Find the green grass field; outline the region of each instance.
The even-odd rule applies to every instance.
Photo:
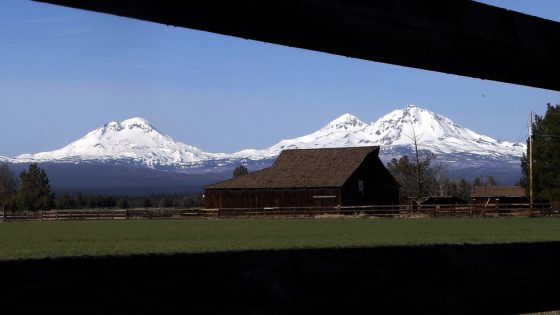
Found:
[[[42,222],[0,222],[0,260],[12,259],[91,255],[122,255],[126,254],[224,251],[235,250],[373,246],[452,243],[492,243],[560,240],[560,218],[511,218],[507,219],[493,218],[436,218],[432,219],[250,219],[154,221],[142,220],[118,221],[64,221]]]

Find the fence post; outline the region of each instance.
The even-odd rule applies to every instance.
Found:
[[[7,217],[6,214],[6,210],[2,210],[3,214],[2,212],[2,220],[5,221],[6,221]]]

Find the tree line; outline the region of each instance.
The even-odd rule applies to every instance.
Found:
[[[115,208],[119,209],[140,208],[179,208],[204,207],[204,200],[202,194],[152,194],[147,196],[107,195],[84,195],[80,193],[73,195],[65,193],[55,198],[56,209],[92,209]]]
[[[547,110],[544,116],[535,115],[532,126],[533,166],[533,189],[534,201],[539,203],[546,202],[560,202],[560,105],[555,105],[547,104]],[[529,150],[529,139],[527,139],[527,153],[523,155],[521,162],[523,176],[520,183],[525,189],[529,197],[529,177],[530,173],[529,166],[530,155]]]
[[[399,187],[399,196],[401,204],[407,204],[411,202],[420,203],[427,197],[436,196],[450,196],[464,200],[466,204],[470,201],[472,192],[474,187],[489,186],[496,186],[500,184],[491,176],[480,176],[471,181],[463,178],[459,179],[452,179],[448,177],[445,171],[445,165],[438,163],[434,163],[436,156],[431,153],[425,153],[421,157],[419,152],[418,158],[411,159],[408,155],[404,155],[398,159],[394,157],[386,166],[395,179]]]
[[[133,196],[68,195],[64,194],[56,197],[51,191],[47,174],[35,164],[30,164],[27,170],[21,172],[18,180],[5,163],[0,166],[0,209],[9,210],[32,210],[99,208],[149,208],[153,207],[164,208],[176,207],[178,208],[203,206],[204,200],[202,194],[162,194],[139,197]],[[408,203],[412,200],[420,203],[424,197],[435,196],[454,196],[469,202],[473,187],[482,186],[495,186],[499,184],[492,176],[475,178],[472,182],[465,179],[454,180],[447,177],[444,164],[436,162],[436,157],[433,153],[419,150],[418,145],[419,137],[413,133],[414,150],[412,156],[404,155],[398,159],[393,158],[386,166],[399,184],[401,203]],[[536,202],[560,201],[560,105],[547,105],[547,110],[544,116],[535,115],[535,120],[532,126],[533,152],[533,190]],[[519,183],[529,193],[529,151],[520,159],[523,175]],[[248,173],[246,166],[241,165],[233,171],[234,178]]]
[[[466,203],[470,202],[472,189],[479,186],[498,186],[497,181],[491,176],[483,177],[479,176],[471,182],[465,179],[451,179],[447,176],[445,164],[436,161],[436,155],[432,152],[419,149],[419,143],[421,136],[417,134],[412,127],[412,135],[409,136],[412,142],[412,147],[413,151],[411,156],[404,155],[398,159],[394,158],[387,164],[387,168],[398,183],[400,203],[405,204],[412,202],[418,204],[422,203],[427,197],[440,196],[438,197],[449,196],[459,198]]]
[[[30,164],[27,170],[22,171],[19,176],[19,182],[11,171],[5,162],[0,167],[0,206],[5,210],[29,210],[33,211],[40,210],[48,210],[55,207],[54,199],[54,195],[51,190],[46,172],[35,164]]]
[[[434,196],[453,196],[468,201],[473,187],[482,186],[496,186],[500,184],[490,176],[485,178],[481,177],[476,178],[471,182],[465,179],[453,180],[446,177],[445,165],[435,162],[436,156],[430,152],[425,152],[418,149],[418,142],[419,138],[413,131],[413,153],[410,157],[406,155],[398,159],[394,158],[386,165],[398,183],[402,202],[408,203],[411,199],[420,203],[423,197]],[[544,116],[534,115],[534,121],[531,127],[533,153],[532,157],[533,171],[533,189],[534,201],[538,203],[560,202],[560,105],[547,104],[547,109]],[[521,159],[522,176],[518,184],[527,190],[525,195],[529,196],[529,183],[530,171],[529,166],[530,154],[529,150],[530,140],[528,137],[527,142],[527,151]]]
[[[152,194],[148,196],[104,195],[86,195],[79,193],[74,195],[64,194],[57,196],[52,192],[46,172],[35,164],[30,164],[27,170],[20,172],[19,181],[10,170],[6,162],[0,166],[0,209],[13,211],[22,210],[32,211],[58,209],[83,209],[116,208],[124,209],[131,208],[177,208],[200,207],[204,205],[203,194]]]

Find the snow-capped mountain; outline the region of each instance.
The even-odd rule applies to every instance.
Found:
[[[174,140],[169,136],[160,132],[142,118],[134,118],[119,122],[110,122],[89,133],[82,138],[58,150],[33,154],[24,154],[12,159],[0,159],[12,163],[27,163],[31,162],[48,163],[95,164],[118,166],[142,166],[157,170],[172,170],[190,174],[218,172],[230,173],[232,168],[242,163],[248,165],[251,170],[262,168],[270,165],[283,149],[295,149],[381,145],[380,158],[386,162],[393,158],[412,153],[412,147],[415,137],[420,150],[430,151],[436,154],[437,160],[446,164],[450,173],[455,172],[458,177],[470,177],[483,174],[501,172],[510,182],[518,179],[520,175],[520,157],[526,150],[525,144],[497,140],[462,127],[445,117],[412,105],[401,109],[395,110],[371,123],[366,123],[351,114],[344,114],[313,133],[293,139],[283,140],[268,148],[259,150],[249,149],[230,154],[205,152],[195,147]]]
[[[225,154],[205,152],[195,147],[176,141],[169,136],[160,132],[144,119],[136,117],[120,122],[110,122],[90,132],[80,139],[58,150],[33,154],[24,154],[15,158],[20,162],[71,162],[94,161],[98,162],[111,161],[118,161],[152,167],[173,165],[179,167],[186,167],[196,165],[207,160],[215,160],[225,158]]]
[[[410,151],[415,138],[420,150],[428,150],[439,155],[453,155],[464,154],[495,158],[520,157],[526,149],[525,144],[497,140],[462,127],[445,117],[414,105],[410,105],[403,109],[395,110],[370,124],[364,123],[351,114],[344,114],[313,133],[293,139],[283,140],[267,149],[261,150],[245,150],[234,153],[234,156],[256,159],[269,158],[276,156],[284,149],[295,149],[377,145],[382,147],[382,154],[389,155],[393,153]]]

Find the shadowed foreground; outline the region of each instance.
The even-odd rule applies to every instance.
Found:
[[[147,255],[0,261],[0,309],[8,313],[23,313],[122,314],[218,313],[225,314],[329,314],[384,313],[477,314],[481,313],[508,314],[551,310],[560,308],[556,284],[560,283],[560,242],[542,243],[475,245],[444,245],[332,249],[284,250],[161,255]]]

